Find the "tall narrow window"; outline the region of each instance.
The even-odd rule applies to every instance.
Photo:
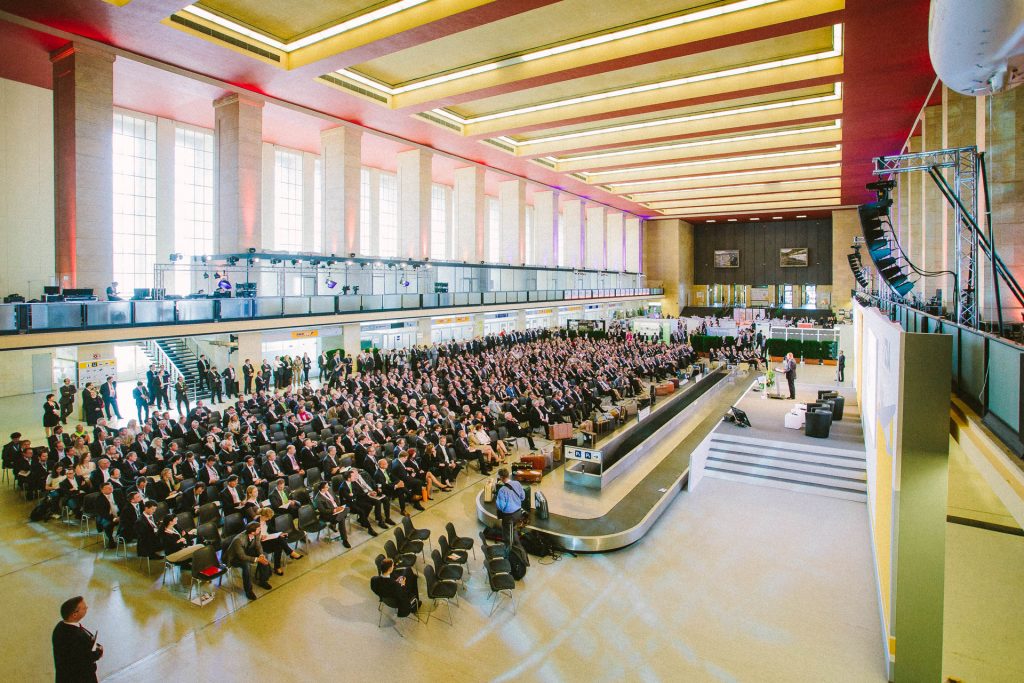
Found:
[[[303,196],[302,175],[302,154],[281,150],[275,150],[275,200],[274,245],[278,251],[297,252],[302,249]]]
[[[114,205],[113,224],[113,274],[121,292],[130,293],[133,288],[153,287],[153,270],[156,258],[156,124],[154,119],[115,112],[113,122],[113,201]]]
[[[323,205],[324,199],[323,195],[322,166],[322,162],[319,158],[314,160],[313,216],[313,229],[312,250],[316,253],[321,253],[323,249],[324,224],[323,223]]]
[[[803,285],[803,297],[802,305],[806,308],[817,308],[816,293],[816,285]]]
[[[447,201],[449,189],[445,185],[433,184],[431,190],[431,235],[430,256],[434,259],[448,259],[449,229],[449,222]]]
[[[370,255],[371,221],[371,200],[372,196],[371,189],[371,173],[369,169],[361,167],[360,174],[360,218],[359,251],[360,255],[365,256]]]
[[[187,257],[215,253],[213,213],[214,209],[213,158],[214,135],[210,132],[177,125],[175,132],[174,171],[174,251]],[[177,294],[187,294],[191,287],[187,270],[176,272],[172,287]]]
[[[487,197],[488,220],[487,221],[487,240],[488,244],[487,255],[487,260],[492,263],[498,263],[500,260],[500,205],[497,198]]]
[[[379,249],[379,256],[386,257],[396,257],[398,253],[397,194],[397,181],[395,175],[382,173],[379,176],[379,225],[378,229]]]

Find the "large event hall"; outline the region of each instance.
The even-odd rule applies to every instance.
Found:
[[[1019,683],[1024,677],[1024,1],[1000,0],[0,0],[0,617],[6,621],[0,665],[4,681],[387,681]]]

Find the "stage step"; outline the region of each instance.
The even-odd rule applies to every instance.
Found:
[[[706,460],[704,471],[707,476],[865,502],[867,477],[865,453],[856,451],[812,444],[800,444],[741,436],[713,433],[706,442]]]

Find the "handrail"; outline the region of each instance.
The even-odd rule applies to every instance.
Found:
[[[178,378],[184,376],[173,361],[159,345],[155,340],[146,340],[139,343],[147,352],[151,358],[155,358],[158,365],[163,365],[169,369],[172,382],[172,384],[176,382]]]
[[[177,299],[101,302],[61,302],[0,304],[0,334],[19,334],[132,326],[188,324],[312,316],[341,315],[363,312],[404,311],[473,307],[486,305],[574,303],[594,299],[625,297],[660,296],[665,292],[663,288],[610,288],[606,289],[504,291],[413,294],[374,294],[278,297]]]

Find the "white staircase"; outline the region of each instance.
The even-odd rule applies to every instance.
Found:
[[[857,501],[866,501],[866,485],[867,479],[865,455],[863,451],[846,450],[815,444],[799,444],[731,435],[713,432],[702,446],[707,449],[703,468],[705,476],[804,492]]]

